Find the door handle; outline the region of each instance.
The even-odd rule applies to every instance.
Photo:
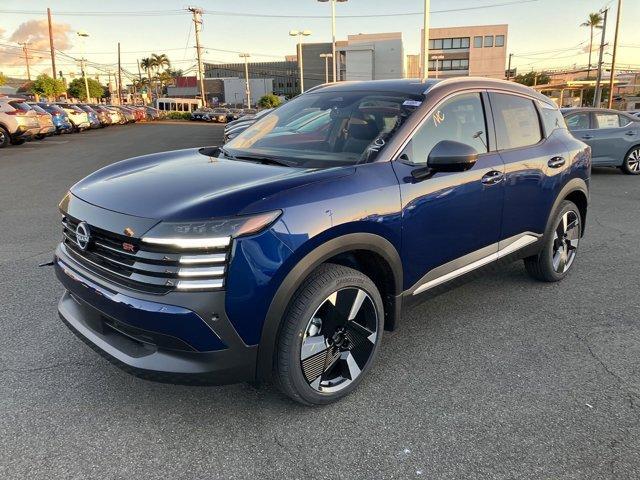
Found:
[[[634,131],[627,131],[625,134],[625,135],[630,136],[635,136],[636,134],[636,132]]]
[[[498,183],[502,181],[504,177],[504,173],[497,171],[494,170],[487,173],[483,176],[481,180],[483,184],[488,185],[493,185]]]
[[[551,168],[558,168],[562,166],[566,163],[566,160],[562,157],[558,156],[551,158],[548,162],[548,166]]]
[[[584,135],[580,138],[587,140],[594,138],[592,137],[594,136],[590,135],[586,134],[588,135]]]

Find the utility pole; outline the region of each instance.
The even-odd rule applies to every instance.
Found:
[[[612,108],[613,98],[613,92],[615,72],[616,57],[618,41],[618,35],[621,12],[622,0],[618,0],[616,19],[616,23],[614,37],[614,45],[613,50],[609,84],[608,107],[610,109]]]
[[[121,55],[120,42],[118,42],[118,81],[119,85],[118,94],[118,99],[119,105],[122,105],[122,97],[121,90],[122,86],[121,67]]]
[[[52,67],[53,79],[56,80],[56,68],[55,59],[54,46],[52,28],[51,12],[50,8],[47,8],[48,25],[50,48]]]
[[[244,59],[245,67],[245,90],[247,101],[247,108],[251,108],[251,98],[250,87],[248,67],[248,59],[251,55],[248,53],[242,53],[238,56]]]
[[[510,81],[511,75],[511,68],[513,53],[510,53],[509,55],[508,62],[507,77],[507,81]]]
[[[603,23],[601,37],[601,42],[599,54],[598,66],[596,84],[594,95],[593,104],[594,107],[599,107],[601,100],[601,89],[602,75],[603,59],[605,43],[607,21],[608,15],[608,8],[603,11]]]
[[[25,42],[20,44],[23,46],[23,51],[26,64],[27,76],[29,81],[31,81],[30,68],[29,60],[30,60],[28,49],[29,42]]]
[[[435,61],[435,78],[438,79],[439,69],[439,65],[438,61],[446,59],[444,55],[433,55],[430,59]]]
[[[430,24],[429,20],[430,10],[430,0],[425,0],[424,3],[423,31],[423,37],[424,49],[422,61],[423,67],[423,79],[426,80],[428,79],[428,69],[429,47],[429,30]]]
[[[192,12],[194,25],[197,54],[198,68],[200,81],[200,85],[201,95],[203,106],[207,106],[206,98],[206,94],[204,86],[204,76],[202,59],[200,41],[200,34],[202,22],[202,18],[201,16],[203,12],[202,9],[194,7],[189,7],[188,10]]]

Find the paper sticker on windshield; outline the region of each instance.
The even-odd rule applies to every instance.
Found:
[[[421,101],[411,100],[406,100],[403,102],[403,106],[419,107],[420,106],[422,102]]]

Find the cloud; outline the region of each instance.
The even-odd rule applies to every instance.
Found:
[[[40,20],[30,20],[21,24],[8,38],[9,41],[19,43],[28,42],[33,65],[35,65],[49,59],[48,53],[50,49],[48,30],[48,23],[46,19]],[[61,50],[69,49],[72,45],[69,37],[73,30],[70,25],[61,23],[54,22],[52,28],[54,43],[55,48]],[[23,54],[20,48],[6,48],[0,51],[0,64],[11,66],[23,65],[24,61]],[[4,37],[5,31],[0,28],[0,37]]]

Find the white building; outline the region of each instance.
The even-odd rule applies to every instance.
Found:
[[[349,35],[346,42],[338,42],[338,50],[340,57],[340,79],[345,80],[365,80],[396,79],[404,77],[404,71],[405,59],[402,36],[401,32]]]
[[[233,77],[219,79],[223,81],[224,102],[228,104],[246,104],[246,87],[244,78]],[[265,95],[273,93],[273,78],[250,78],[249,82],[252,105],[255,105],[258,100]]]

